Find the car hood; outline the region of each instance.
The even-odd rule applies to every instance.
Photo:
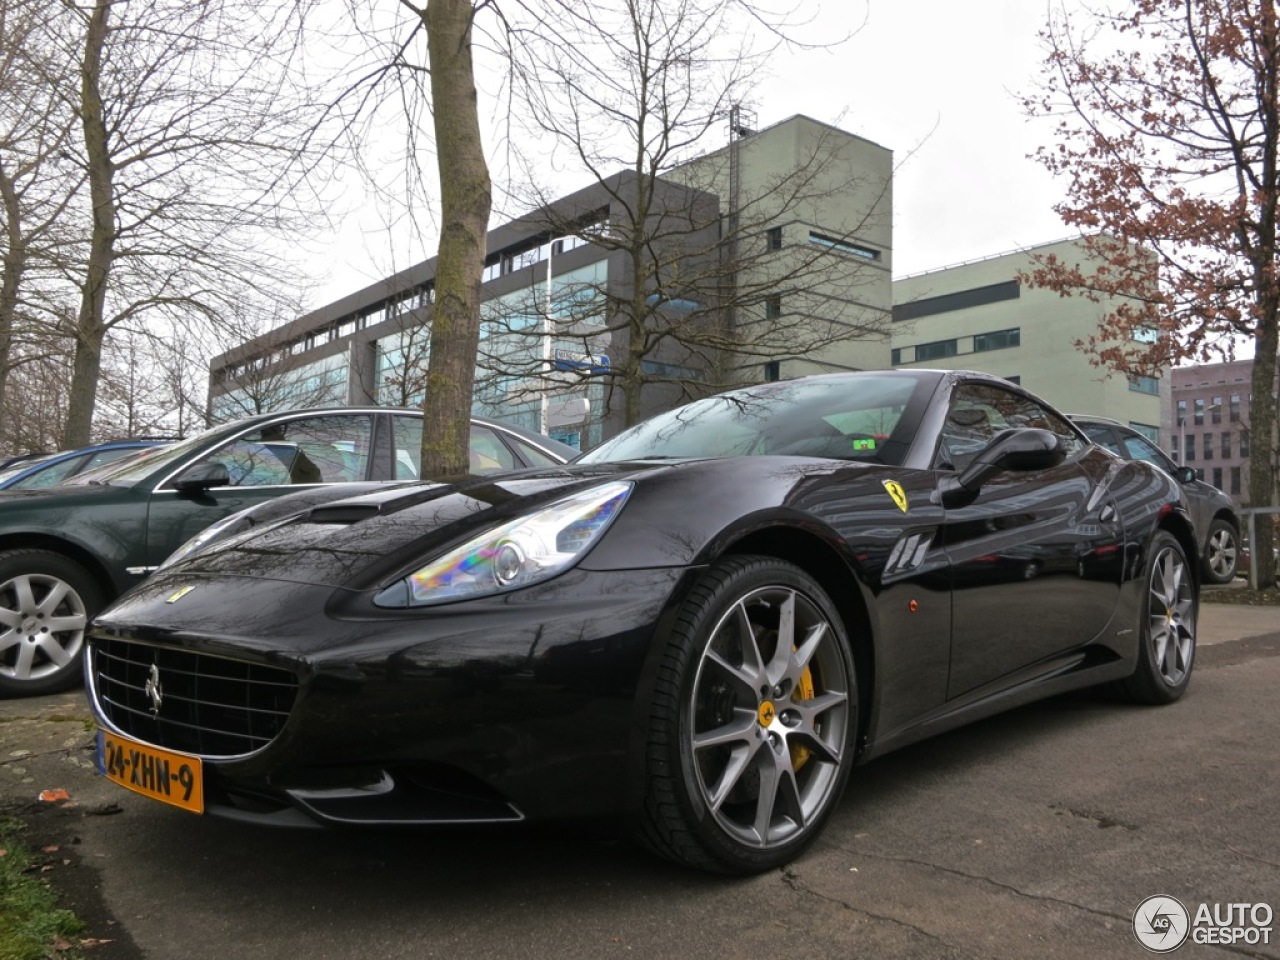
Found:
[[[613,464],[599,466],[561,467],[472,478],[459,483],[398,485],[362,495],[324,503],[222,540],[165,569],[165,574],[183,577],[230,576],[365,589],[438,552],[473,537],[481,531],[533,511],[546,504],[602,482],[670,468]]]
[[[745,458],[572,465],[471,478],[462,483],[397,486],[366,495],[326,503],[218,541],[159,571],[164,578],[229,577],[281,581],[365,591],[380,587],[415,570],[425,562],[495,526],[529,514],[554,501],[607,481],[626,480],[635,484],[631,495],[604,537],[581,559],[581,567],[595,570],[676,567],[696,564],[708,545],[730,527],[784,514],[797,518],[805,509],[797,504],[809,484],[838,472],[876,475],[894,468],[797,457],[749,457]],[[871,482],[879,500],[890,503],[878,481]]]

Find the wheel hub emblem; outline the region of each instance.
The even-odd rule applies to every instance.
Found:
[[[758,709],[758,721],[761,727],[767,727],[772,723],[776,716],[776,710],[774,704],[770,701],[766,700],[761,703]]]
[[[150,668],[147,681],[144,686],[144,692],[150,702],[152,716],[156,718],[162,705],[163,696],[158,667],[154,662]]]

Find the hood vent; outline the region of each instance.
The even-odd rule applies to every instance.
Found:
[[[345,525],[354,524],[378,515],[381,511],[381,504],[337,504],[333,505],[322,505],[314,508],[308,513],[307,518],[310,522],[325,524]]]

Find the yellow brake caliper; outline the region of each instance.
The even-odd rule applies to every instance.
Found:
[[[802,673],[798,683],[792,695],[792,700],[808,700],[814,697],[815,691],[810,669],[806,667]],[[808,748],[799,744],[795,744],[790,747],[794,771],[798,772],[810,758],[812,751]]]

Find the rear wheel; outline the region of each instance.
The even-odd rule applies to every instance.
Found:
[[[40,695],[66,689],[82,681],[82,652],[88,622],[103,606],[102,592],[93,577],[80,564],[60,554],[44,550],[17,550],[0,552],[0,696]]]
[[[1144,595],[1138,622],[1139,650],[1135,673],[1120,684],[1123,691],[1133,701],[1150,704],[1169,703],[1181,697],[1189,682],[1195,659],[1198,594],[1193,574],[1181,545],[1171,534],[1160,530],[1154,537],[1147,566]]]
[[[691,593],[668,640],[649,715],[645,787],[640,826],[641,839],[658,853],[710,871],[751,874],[776,867],[794,858],[818,835],[843,791],[853,759],[857,710],[854,666],[841,620],[822,588],[797,566],[767,557],[733,557],[712,566]]]
[[[1239,550],[1237,529],[1223,519],[1216,519],[1211,523],[1206,543],[1203,568],[1205,578],[1209,583],[1222,584],[1232,582],[1237,570]]]

